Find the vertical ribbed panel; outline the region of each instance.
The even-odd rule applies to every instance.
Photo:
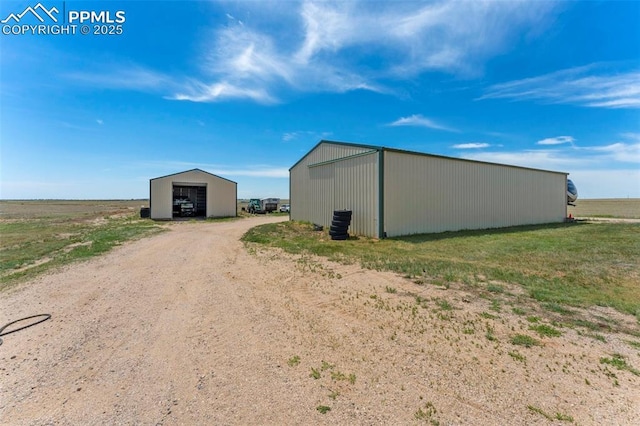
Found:
[[[172,189],[172,177],[166,177],[164,178],[152,179],[150,182],[150,217],[153,219],[172,219],[172,208],[173,198]]]
[[[352,158],[331,164],[335,170],[335,178],[333,210],[340,210],[344,209],[353,210],[351,224],[349,231],[352,234],[378,237],[378,190],[377,167],[378,153],[374,152],[369,154]]]
[[[344,209],[351,209],[353,213],[349,233],[354,234],[372,236],[377,236],[377,205],[378,193],[377,170],[377,152],[367,148],[323,143],[310,153],[290,170],[290,188],[291,219],[311,222],[328,227],[331,223],[333,210]],[[364,154],[351,158],[344,158],[358,154]]]
[[[393,236],[458,230],[491,228],[530,224],[562,222],[566,215],[566,174],[534,170],[500,165],[385,151],[384,191],[385,227],[388,236]]]

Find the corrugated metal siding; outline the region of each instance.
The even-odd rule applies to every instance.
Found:
[[[207,217],[232,217],[237,215],[237,184],[214,176],[212,178],[207,185]]]
[[[321,144],[290,171],[290,180],[291,190],[290,199],[292,220],[307,221],[325,226],[330,226],[334,210],[343,209],[351,209],[353,213],[351,226],[349,232],[353,234],[372,236],[377,236],[378,212],[378,192],[377,167],[378,153],[366,148],[325,144]],[[355,157],[342,159],[356,154],[364,154]]]
[[[329,142],[324,142],[318,146],[311,152],[307,156],[304,160],[304,162],[307,166],[346,157],[371,151],[371,148],[338,144],[333,144]]]
[[[150,217],[153,219],[172,219],[172,177],[165,177],[167,178],[152,179],[150,182]]]
[[[173,197],[173,187],[174,183],[178,183],[182,185],[200,185],[205,184],[207,188],[207,217],[237,216],[237,184],[233,182],[199,170],[189,171],[155,179],[150,180],[150,213],[152,219],[172,219]]]
[[[562,222],[566,216],[566,174],[496,165],[385,151],[384,189],[385,231],[389,237],[409,234],[502,227],[527,224]]]

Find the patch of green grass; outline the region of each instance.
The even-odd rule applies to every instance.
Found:
[[[494,311],[497,312],[501,312],[501,304],[499,300],[497,299],[492,299],[491,302],[489,309]]]
[[[541,408],[530,405],[528,405],[528,409],[533,412],[541,415],[547,419],[550,420],[558,420],[563,421],[574,422],[574,420],[571,416],[560,413],[557,413],[553,416],[547,413],[541,409]]]
[[[640,311],[640,288],[635,284],[640,270],[637,260],[640,255],[640,223],[588,223],[582,222],[540,225],[488,230],[451,232],[428,234],[378,240],[363,238],[337,242],[329,240],[325,232],[313,232],[311,224],[290,221],[281,223],[261,225],[248,231],[243,238],[244,241],[279,247],[291,253],[309,253],[345,263],[358,263],[366,268],[392,271],[423,280],[451,281],[454,270],[456,282],[474,281],[475,277],[482,276],[484,282],[496,281],[522,285],[531,297],[545,304],[547,309],[565,315],[574,313],[565,306],[610,306],[622,312],[637,315]]]
[[[640,376],[640,371],[634,368],[627,363],[624,356],[620,354],[613,354],[611,358],[604,357],[600,358],[600,364],[606,364],[610,365],[620,370],[624,370],[628,371],[637,376]]]
[[[528,348],[534,346],[540,346],[541,344],[538,340],[530,336],[521,334],[515,334],[510,340],[510,342],[515,345],[527,347]]]
[[[522,316],[526,314],[526,310],[523,309],[518,307],[512,307],[512,311],[514,314]]]
[[[320,379],[321,378],[321,374],[319,370],[312,367],[311,366],[311,370],[310,377],[311,377],[316,380]]]
[[[600,328],[597,324],[591,321],[576,318],[571,320],[570,323],[573,325],[586,328],[590,330],[599,330]]]
[[[70,217],[63,215],[50,218],[39,217],[28,220],[0,223],[0,281],[0,290],[23,279],[27,279],[55,267],[99,255],[126,241],[147,236],[162,230],[155,222],[147,219],[140,219],[136,213],[111,217],[84,215]]]
[[[291,367],[293,367],[299,365],[300,361],[300,357],[297,355],[295,355],[287,361],[287,364]]]
[[[562,332],[551,326],[544,324],[540,324],[538,325],[533,325],[529,327],[529,329],[535,331],[542,337],[558,337],[562,335]]]
[[[333,371],[332,370],[331,375],[332,380],[337,381],[347,381],[351,384],[355,384],[356,379],[356,375],[352,373],[348,375],[345,374],[339,371]]]
[[[422,406],[414,413],[414,419],[422,421],[427,421],[433,426],[438,426],[439,422],[436,417],[437,415],[437,411],[435,407],[432,402],[427,402],[424,406],[424,410]]]
[[[635,348],[640,350],[640,342],[636,341],[628,340],[626,340],[626,343]]]
[[[495,331],[493,327],[488,324],[486,326],[486,330],[485,337],[490,341],[496,341],[497,339],[495,336]]]
[[[549,311],[557,313],[564,315],[573,315],[575,312],[572,310],[567,308],[567,307],[560,304],[553,302],[549,302],[551,303],[545,303],[544,302],[543,307]]]
[[[323,360],[322,361],[321,366],[321,370],[324,371],[333,369],[336,366],[334,365],[329,363]]]
[[[320,405],[316,407],[317,411],[318,411],[322,414],[326,414],[327,412],[331,411],[331,407],[326,406],[322,405]]]
[[[494,293],[504,293],[504,288],[502,285],[494,284],[488,284],[487,287],[487,291]]]
[[[440,299],[436,301],[436,304],[441,310],[446,311],[450,311],[454,309],[453,307],[447,300],[443,299]]]
[[[521,362],[526,363],[526,357],[516,351],[511,351],[507,353],[513,358],[513,359]]]
[[[602,335],[595,333],[587,332],[583,332],[577,331],[578,336],[579,335],[582,335],[604,343],[606,343],[606,338]]]
[[[397,293],[397,289],[394,288],[389,286],[386,286],[385,289],[386,292],[389,293],[393,294]]]

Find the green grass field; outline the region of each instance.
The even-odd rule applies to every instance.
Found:
[[[486,285],[487,281],[522,285],[533,299],[546,303],[585,307],[595,305],[612,307],[622,312],[640,316],[640,223],[595,223],[581,222],[487,230],[429,234],[381,240],[357,238],[346,241],[331,241],[325,232],[314,232],[310,224],[294,222],[261,225],[252,229],[243,237],[244,241],[281,248],[292,253],[309,253],[346,263],[358,263],[366,268],[398,272],[419,283],[428,282],[444,285],[454,282],[477,286]]]
[[[139,207],[146,204],[142,199],[133,201],[0,201],[0,291],[21,279],[29,278],[50,268],[100,254],[123,242],[157,232],[161,229],[153,221],[139,218]]]

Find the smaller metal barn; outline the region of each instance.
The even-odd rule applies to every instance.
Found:
[[[150,179],[150,218],[158,220],[169,220],[182,217],[228,217],[237,215],[237,183],[199,169],[194,169],[161,177]]]

